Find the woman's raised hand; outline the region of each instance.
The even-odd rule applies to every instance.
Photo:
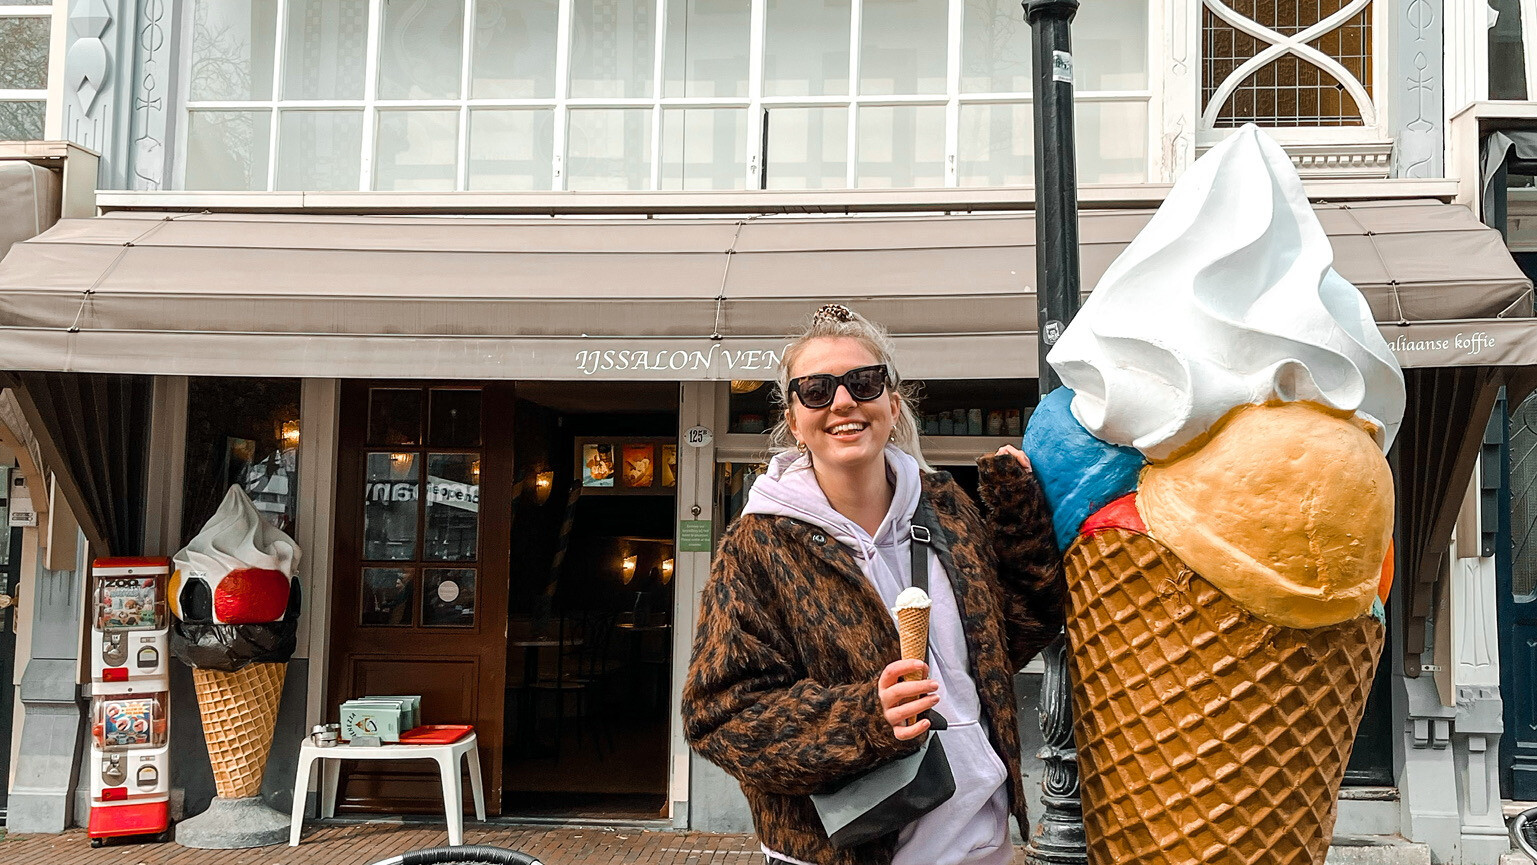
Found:
[[[900,677],[913,673],[927,677],[928,665],[921,660],[907,659],[894,662],[885,667],[878,680],[878,693],[886,721],[892,725],[895,738],[905,740],[920,736],[929,729],[930,723],[926,718],[916,717],[937,705],[939,698],[937,693],[938,683],[926,677],[915,681],[902,681]]]
[[[1003,445],[995,454],[995,456],[1009,455],[1014,457],[1027,471],[1031,468],[1031,464],[1027,456],[1019,448],[1009,445]]]

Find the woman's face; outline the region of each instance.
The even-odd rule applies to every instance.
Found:
[[[798,396],[790,396],[788,407],[788,424],[796,439],[805,444],[817,466],[857,470],[872,465],[883,465],[883,450],[892,433],[899,406],[899,399],[889,386],[881,395],[868,402],[857,402],[840,383],[830,406],[812,410],[801,404]],[[840,375],[850,370],[880,363],[858,340],[845,337],[813,339],[804,346],[790,371],[790,378],[821,373]]]

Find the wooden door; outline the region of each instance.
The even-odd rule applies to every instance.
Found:
[[[477,732],[488,809],[500,812],[510,526],[514,481],[512,455],[513,391],[511,384],[348,382],[342,388],[336,529],[327,705],[331,717],[343,700],[360,696],[421,694],[423,723],[474,723]],[[344,809],[441,812],[441,793],[433,763],[414,761],[347,764],[339,802]]]

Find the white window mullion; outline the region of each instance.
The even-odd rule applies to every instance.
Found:
[[[468,189],[469,129],[469,111],[467,103],[471,96],[471,90],[473,35],[475,31],[476,0],[464,0],[465,7],[463,17],[465,23],[462,44],[461,69],[461,87],[458,123],[456,190],[463,191]]]
[[[655,48],[653,60],[653,92],[650,147],[651,151],[650,180],[650,190],[661,190],[662,160],[662,105],[665,69],[664,65],[667,15],[667,0],[654,0],[655,24]]]
[[[766,0],[753,0],[750,15],[750,30],[747,134],[746,189],[753,190],[766,188],[766,154],[763,149],[765,117],[763,107],[763,79],[766,25]]]
[[[380,47],[382,26],[383,0],[371,0],[367,31],[365,77],[364,110],[362,133],[362,153],[360,162],[359,189],[372,190],[373,164],[377,122],[377,110],[376,105]]]
[[[961,52],[964,21],[964,0],[950,0],[949,9],[947,56],[947,96],[945,118],[945,187],[958,187],[958,158],[960,123],[959,99],[961,68]]]
[[[280,157],[279,148],[279,136],[281,115],[277,108],[277,103],[284,95],[281,89],[282,81],[282,73],[286,60],[286,40],[288,5],[288,0],[278,0],[276,13],[277,17],[274,45],[274,62],[272,76],[272,93],[274,101],[270,112],[268,166],[266,184],[266,190],[276,190],[276,176]]]
[[[851,10],[849,72],[849,96],[847,126],[846,184],[851,189],[857,185],[857,149],[858,143],[860,52],[862,36],[862,18],[863,0],[851,0]]]
[[[552,175],[554,191],[566,190],[566,178],[564,168],[566,159],[568,117],[570,46],[572,30],[572,0],[561,0],[558,16],[557,33],[555,96],[553,158]]]

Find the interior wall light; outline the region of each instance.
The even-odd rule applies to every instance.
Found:
[[[282,447],[286,449],[298,447],[300,437],[300,429],[298,420],[288,420],[281,423],[281,430],[280,434]]]
[[[730,391],[735,394],[744,394],[751,393],[761,388],[766,382],[755,380],[732,380],[730,384]]]
[[[668,558],[663,560],[660,566],[660,577],[662,585],[667,585],[670,581],[674,574],[675,562],[674,558]]]
[[[627,555],[622,560],[622,583],[628,585],[632,581],[635,575],[638,563],[638,555]]]
[[[535,478],[535,492],[537,503],[543,505],[548,499],[553,488],[554,472],[550,470],[538,472]]]

